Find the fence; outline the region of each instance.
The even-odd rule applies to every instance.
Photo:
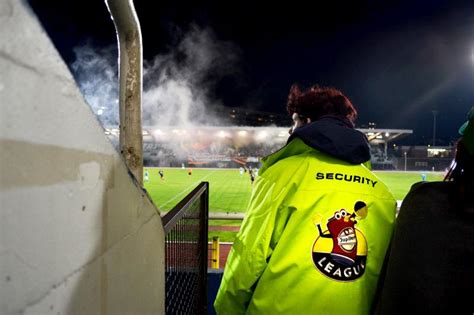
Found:
[[[448,170],[452,162],[453,158],[424,158],[410,157],[406,159],[402,158],[395,158],[396,170],[419,171],[440,171],[442,172]]]
[[[450,168],[453,158],[438,158],[416,157],[398,157],[385,160],[381,159],[379,160],[371,161],[371,165],[373,170],[384,170],[407,171],[430,171],[443,172]]]
[[[165,283],[166,291],[165,306],[166,314],[207,314],[207,270],[208,250],[207,252],[209,182],[202,182],[170,211],[163,218],[164,229],[166,234],[165,239]]]

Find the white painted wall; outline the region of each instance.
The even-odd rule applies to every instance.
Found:
[[[105,137],[101,127],[80,93],[69,71],[25,1],[15,0],[0,0],[0,314],[164,314],[164,234],[159,214],[147,195],[132,181],[122,160]]]

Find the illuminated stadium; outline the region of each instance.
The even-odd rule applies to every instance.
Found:
[[[284,146],[288,138],[288,127],[237,127],[212,127],[208,126],[184,128],[174,127],[152,127],[148,126],[143,128],[144,162],[146,166],[155,166],[178,167],[182,166],[232,168],[245,165],[252,166],[258,166],[260,159]],[[371,145],[373,165],[383,164],[394,166],[387,153],[389,144],[406,136],[412,134],[412,130],[402,129],[357,129],[366,135]],[[115,127],[106,127],[105,133],[116,147],[118,146],[119,138],[119,129]]]
[[[457,160],[452,160],[456,148],[470,149],[471,127],[458,143],[459,129],[474,98],[468,63],[472,59],[470,32],[462,29],[472,24],[474,1],[471,8],[440,5],[390,4],[335,6],[330,10],[314,10],[284,5],[269,12],[267,4],[233,3],[232,11],[223,3],[182,3],[126,0],[80,1],[2,0],[0,7],[0,62],[2,107],[1,160],[2,236],[0,314],[216,314],[245,313],[272,314],[272,310],[238,310],[232,306],[214,308],[218,288],[245,307],[265,303],[281,314],[329,313],[341,314],[385,312],[377,308],[378,297],[385,297],[390,279],[399,279],[404,296],[391,298],[395,314],[431,308],[437,314],[445,304],[449,315],[460,304],[466,314],[472,312],[469,301],[471,248],[463,245],[469,238],[471,208],[471,154],[457,150]],[[316,153],[318,160],[299,164],[300,156],[269,170],[260,168],[264,157],[274,152],[299,153],[300,142],[283,152],[292,119],[284,109],[297,95],[293,82],[306,86],[330,84],[348,94],[360,110],[358,129],[370,141],[371,163],[345,165],[343,161],[366,162],[368,155],[336,161]],[[413,294],[408,283],[421,275],[430,288]],[[233,281],[245,284],[240,288],[226,290]],[[341,136],[350,149],[358,142]],[[233,260],[225,263],[234,240]],[[384,270],[397,270],[407,278],[400,277]],[[399,261],[402,265],[390,268],[389,261]],[[289,280],[274,286],[276,278]],[[255,298],[254,302],[242,300],[243,296]],[[411,288],[420,289],[419,280]]]

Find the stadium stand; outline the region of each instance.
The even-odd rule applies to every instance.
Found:
[[[229,127],[211,127],[207,126],[186,128],[166,127],[157,128],[148,126],[143,129],[144,145],[144,166],[177,167],[186,166],[201,167],[236,168],[247,165],[258,168],[260,159],[285,145],[288,135],[288,127],[245,127],[241,126]],[[451,147],[443,147],[431,148],[427,146],[397,146],[391,144],[411,134],[413,130],[401,129],[383,129],[365,128],[359,130],[367,135],[371,145],[372,168],[376,170],[443,170],[449,166],[453,153]],[[105,127],[105,133],[114,145],[118,147],[119,132],[117,127]]]

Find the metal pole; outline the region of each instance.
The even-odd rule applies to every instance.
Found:
[[[134,7],[132,0],[105,0],[107,6],[115,25],[119,46],[119,79],[120,85],[119,94],[120,116],[120,150],[128,167],[139,183],[143,186],[143,144],[141,118],[142,71],[142,46],[140,26]]]
[[[407,152],[404,152],[404,170],[406,173],[407,169]]]
[[[435,147],[436,143],[436,117],[438,113],[437,109],[432,111],[433,115],[433,147]]]

